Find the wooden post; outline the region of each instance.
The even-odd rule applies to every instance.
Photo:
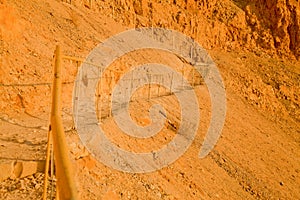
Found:
[[[114,20],[114,3],[112,6],[112,17]]]
[[[158,91],[158,97],[160,97],[160,90],[161,80],[162,76],[160,75],[159,74],[159,78]]]
[[[190,51],[190,58],[192,62],[193,56],[193,46],[191,44]]]
[[[136,29],[136,13],[134,13],[133,18],[134,29],[135,27]]]
[[[149,74],[149,82],[148,87],[149,85],[148,90],[148,101],[150,101],[151,95],[151,74]]]
[[[1,61],[2,63],[2,56],[4,49],[4,43],[2,31],[2,27],[0,30],[0,49]]]
[[[78,107],[79,99],[78,90],[80,93],[80,83],[82,79],[82,73],[80,69],[79,68],[79,64],[77,60],[76,64],[77,66],[77,70],[79,70],[79,77],[80,77],[78,81],[78,87],[76,87],[76,93],[75,100],[77,101],[76,108],[75,112],[77,117],[75,118],[78,118],[78,112],[79,114]],[[74,122],[77,123],[77,122],[78,121]]]
[[[172,35],[172,43],[173,51],[175,48],[175,37],[173,33]]]
[[[101,96],[102,90],[102,68],[100,68],[100,75],[98,75],[98,80],[100,77],[100,84],[98,81],[98,99],[100,106],[98,107],[101,107],[97,109],[99,109],[99,121],[101,124],[102,118],[102,103],[101,99],[102,95]],[[98,67],[98,71],[99,73],[99,69]]]
[[[154,35],[153,22],[153,16],[151,22],[152,38],[154,39]]]
[[[194,89],[194,81],[195,69],[192,69],[192,86]]]
[[[109,97],[109,92],[107,98],[108,98],[108,102],[109,112],[108,117],[111,117],[112,115],[112,93],[111,96],[111,100]],[[112,79],[111,80],[110,82],[111,82],[110,86],[112,86],[112,82],[113,78],[112,77],[108,77]],[[109,91],[112,91],[112,88],[109,88]]]
[[[170,96],[172,93],[172,88],[173,80],[174,72],[172,72],[170,84]]]
[[[89,4],[91,10],[92,8],[92,0],[89,0]]]
[[[184,63],[182,66],[182,90],[184,90],[183,84],[184,78]]]
[[[130,83],[130,95],[132,95],[133,82],[134,78],[134,71],[132,71]],[[130,100],[131,102],[131,98],[130,96]]]
[[[53,194],[54,190],[53,192],[54,188],[54,154],[53,147],[52,145],[51,157],[50,155],[51,163],[50,169],[51,183],[51,188],[50,195],[50,199],[52,199],[54,195]],[[58,189],[57,190],[56,196],[59,196]],[[59,185],[56,185],[56,189],[58,186]]]
[[[69,153],[67,147],[61,115],[61,95],[62,91],[61,82],[61,62],[62,58],[60,46],[56,46],[55,56],[54,77],[53,81],[52,94],[51,120],[51,126],[53,138],[53,149],[55,158],[56,172],[57,182],[57,186],[59,194],[59,198],[63,200],[66,199],[78,199],[77,189],[76,189],[75,185],[73,169],[71,167],[71,162],[69,158]]]
[[[49,166],[50,158],[50,154],[52,150],[52,141],[51,130],[51,126],[49,126],[48,135],[47,144],[46,157],[45,170],[44,187],[43,196],[43,200],[46,200],[47,198],[48,179],[49,175],[48,177]]]
[[[95,95],[95,99],[96,105],[95,104],[96,108],[96,114],[98,119],[98,123],[100,121],[99,118],[99,96],[100,98],[99,91],[99,80],[97,83]],[[97,67],[97,77],[96,75],[98,81],[99,79],[99,70]]]

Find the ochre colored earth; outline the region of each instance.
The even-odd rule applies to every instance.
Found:
[[[0,52],[1,56],[0,69],[0,169],[6,163],[13,163],[45,160],[51,104],[51,91],[54,49],[57,44],[61,46],[64,55],[85,58],[91,50],[110,36],[135,27],[161,27],[177,30],[193,38],[208,51],[220,71],[226,88],[227,108],[226,119],[222,134],[215,147],[206,158],[199,159],[198,154],[210,123],[211,105],[208,91],[200,77],[194,89],[199,101],[200,123],[195,140],[185,153],[176,161],[168,166],[154,172],[142,174],[133,174],[118,171],[106,166],[94,158],[80,141],[73,121],[72,98],[74,82],[79,64],[64,59],[62,73],[63,84],[62,105],[62,117],[80,199],[275,199],[300,199],[300,29],[300,4],[298,0],[273,1],[269,0],[226,0],[222,1],[212,0],[173,0],[158,1],[134,0],[100,1],[74,0],[70,3],[56,0],[41,1],[9,0],[0,0]],[[160,148],[173,138],[180,123],[180,107],[174,95],[167,95],[147,101],[139,96],[148,97],[143,88],[134,97],[138,101],[133,101],[129,109],[132,119],[138,124],[144,126],[151,123],[148,111],[151,104],[158,103],[165,107],[170,120],[158,135],[148,139],[135,139],[121,132],[111,116],[103,118],[100,125],[112,142],[121,148],[136,152],[147,152]],[[114,74],[115,82],[104,82],[101,94],[109,99],[110,89],[117,82],[119,74],[125,73],[130,67],[148,61],[168,64],[179,72],[182,65],[189,65],[173,55],[151,50],[132,53],[118,60],[109,67],[119,73]],[[9,174],[0,182],[0,199],[40,199],[43,191],[43,174],[38,172],[22,177]]]

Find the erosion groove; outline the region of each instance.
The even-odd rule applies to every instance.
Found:
[[[215,150],[209,156],[215,161],[218,166],[225,170],[228,175],[236,180],[243,189],[243,190],[247,192],[253,196],[257,199],[272,199],[283,198],[278,191],[275,191],[271,190],[267,187],[266,186],[267,184],[260,180],[255,177],[255,174],[250,173],[243,169],[226,156],[223,154],[221,154]]]

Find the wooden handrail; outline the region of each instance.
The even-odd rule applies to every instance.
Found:
[[[51,119],[51,130],[53,141],[53,147],[54,155],[56,170],[57,188],[58,196],[60,200],[78,200],[78,194],[76,186],[74,179],[74,174],[70,159],[65,136],[61,115],[61,108],[62,110],[61,101],[62,86],[61,75],[61,62],[62,58],[60,46],[57,44],[55,52],[55,58],[54,75],[52,91],[52,96]]]

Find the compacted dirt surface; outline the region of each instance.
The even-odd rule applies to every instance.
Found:
[[[221,73],[226,89],[227,109],[226,118],[222,134],[213,150],[204,158],[200,159],[198,155],[211,119],[211,105],[209,91],[198,75],[194,89],[197,97],[201,117],[196,136],[192,144],[180,158],[166,167],[151,173],[131,173],[121,172],[106,166],[94,158],[81,142],[73,121],[72,97],[74,84],[79,64],[64,59],[62,73],[63,84],[62,105],[62,117],[69,151],[80,199],[276,199],[300,199],[300,54],[300,8],[299,1],[293,0],[273,1],[269,0],[241,1],[236,0],[166,1],[123,0],[113,1],[50,1],[0,0],[0,129],[0,199],[41,199],[43,190],[43,162],[46,156],[47,137],[51,105],[51,88],[54,50],[57,43],[62,47],[63,54],[83,58],[97,45],[113,35],[132,28],[150,26],[168,28],[179,31],[193,38],[208,51]],[[174,95],[167,94],[147,100],[147,92],[143,92],[142,88],[133,98],[129,110],[132,119],[138,124],[144,126],[151,123],[148,110],[152,104],[159,104],[164,107],[169,119],[159,134],[147,139],[137,139],[122,133],[111,116],[102,117],[99,125],[114,144],[126,150],[136,152],[148,152],[159,149],[173,138],[180,123],[180,105]],[[132,65],[137,65],[148,61],[167,64],[180,72],[182,65],[189,65],[170,53],[150,51],[134,52],[113,63],[110,68],[121,74],[126,72]],[[102,95],[109,98],[111,86],[117,83],[118,77],[115,83],[102,83]],[[55,180],[49,179],[48,198],[55,197]],[[189,81],[188,73],[183,72]],[[102,114],[108,111],[104,109]]]

